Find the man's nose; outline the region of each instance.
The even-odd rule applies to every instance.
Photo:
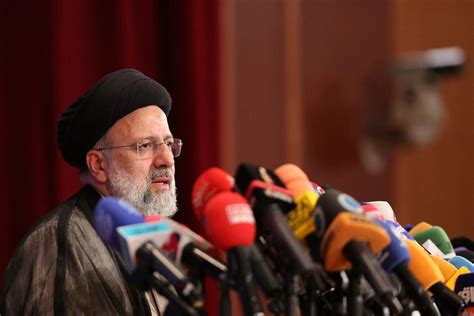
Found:
[[[170,168],[174,166],[174,157],[172,152],[168,145],[167,145],[163,143],[159,145],[158,151],[155,155],[154,159],[154,163],[155,167],[160,167],[164,166]]]

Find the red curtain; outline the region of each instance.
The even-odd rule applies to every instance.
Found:
[[[62,111],[104,74],[123,67],[137,68],[165,85],[173,96],[173,107],[170,118],[170,126],[173,133],[184,140],[183,154],[176,162],[178,193],[180,208],[178,219],[195,228],[190,202],[190,192],[194,179],[206,168],[217,163],[218,59],[217,26],[218,16],[216,0],[208,1],[100,0],[68,0],[15,1],[7,0],[1,3],[2,19],[0,57],[0,103],[2,111],[0,126],[1,155],[0,220],[0,269],[2,273],[16,245],[29,228],[46,213],[81,187],[77,170],[66,165],[61,158],[56,142],[56,121]]]

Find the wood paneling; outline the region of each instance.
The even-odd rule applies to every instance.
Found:
[[[474,187],[474,130],[473,126],[474,116],[474,75],[472,71],[472,65],[468,65],[460,76],[447,78],[439,82],[447,116],[443,129],[437,140],[428,146],[399,151],[392,167],[393,195],[401,223],[416,223],[423,220],[444,227],[450,236],[459,235],[474,237],[474,226],[471,221],[473,210],[470,201]],[[394,1],[393,19],[394,55],[409,51],[450,46],[459,46],[465,50],[469,62],[474,61],[474,2],[469,0],[459,1],[403,1]]]

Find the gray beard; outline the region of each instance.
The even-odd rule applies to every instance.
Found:
[[[107,186],[110,193],[129,202],[139,211],[145,216],[160,215],[168,217],[173,216],[177,211],[177,195],[174,177],[173,173],[171,169],[163,168],[152,170],[148,175],[146,181],[141,181],[132,176],[124,170],[117,168],[112,164],[108,174],[109,178]],[[152,179],[161,176],[165,176],[172,180],[169,185],[169,190],[154,192],[151,187],[152,183]]]

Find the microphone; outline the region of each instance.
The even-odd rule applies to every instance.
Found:
[[[220,260],[211,255],[208,251],[213,247],[209,242],[185,226],[171,219],[163,217],[159,220],[169,225],[173,233],[168,240],[163,243],[161,248],[171,257],[175,260],[176,263],[196,272],[203,272],[217,279],[222,280],[226,279],[227,269],[225,264]]]
[[[457,315],[463,309],[464,305],[461,299],[450,290],[444,283],[445,279],[441,271],[435,263],[430,255],[426,252],[424,248],[416,242],[412,240],[407,239],[405,240],[413,260],[410,260],[409,267],[412,272],[422,284],[424,288],[432,292],[436,304],[440,310],[442,315]]]
[[[179,232],[179,237],[178,251],[175,257],[176,262],[183,264],[186,268],[190,269],[193,275],[197,275],[199,279],[205,287],[212,286],[211,280],[204,276],[208,275],[212,278],[218,279],[220,284],[220,296],[219,311],[220,315],[230,315],[230,308],[229,289],[232,285],[227,276],[228,272],[227,266],[219,259],[211,255],[212,250],[202,246],[199,242],[202,237],[196,234],[185,226],[175,222],[167,218],[163,219],[171,224],[175,224],[173,227],[175,232]],[[175,247],[168,242],[166,246],[167,253],[176,252]],[[206,306],[210,306],[216,301],[211,299],[206,301]]]
[[[233,190],[234,181],[233,177],[220,168],[213,167],[203,172],[196,181],[193,187],[192,202],[193,200],[193,208],[197,217],[202,221],[202,209],[212,197],[221,192],[229,192]],[[282,289],[280,284],[275,277],[260,251],[256,245],[250,245],[250,262],[253,274],[257,283],[262,290],[266,297],[276,301],[270,303],[269,310],[278,314],[281,306],[277,301],[281,294]]]
[[[153,275],[153,272],[158,272],[183,295],[188,302],[195,304],[199,297],[199,293],[195,287],[187,278],[184,272],[164,253],[151,241],[146,241],[143,245],[139,247],[135,254],[136,258],[136,266],[148,276]],[[135,270],[131,277],[139,275],[138,279],[142,278],[142,272],[138,272]],[[202,302],[200,304],[202,308]]]
[[[474,242],[470,239],[466,237],[461,236],[450,239],[452,244],[455,248],[459,247],[464,247],[471,251],[474,251]]]
[[[380,253],[379,260],[383,268],[388,272],[394,272],[396,276],[400,279],[406,291],[409,298],[412,299],[423,315],[440,315],[440,313],[436,306],[431,301],[420,282],[416,279],[409,269],[408,264],[411,258],[409,250],[404,241],[405,237],[398,232],[395,226],[391,224],[393,222],[376,219],[374,221],[386,230],[389,235],[391,240],[389,245]]]
[[[378,212],[378,213],[382,219],[387,220],[394,222],[397,222],[393,209],[387,201],[371,201],[363,203],[365,204],[372,205]]]
[[[463,315],[472,315],[474,312],[474,273],[468,273],[459,276],[456,281],[454,290],[463,300],[466,304],[466,308]]]
[[[394,229],[395,229],[396,233],[402,235],[403,239],[407,239],[414,240],[412,236],[398,223],[393,221],[386,218],[384,213],[380,212],[379,211],[374,204],[362,204],[362,209],[366,215],[370,218],[375,219],[379,219],[383,220],[387,223]]]
[[[325,194],[320,197],[317,203],[315,212],[316,234],[322,236],[320,253],[325,262],[325,266],[328,271],[339,271],[349,268],[352,264],[355,268],[359,269],[382,301],[392,311],[396,313],[402,311],[402,306],[394,294],[394,290],[388,277],[381,268],[372,253],[377,253],[390,244],[390,238],[386,231],[368,218],[363,212],[360,204],[350,196],[333,189],[327,189]]]
[[[454,290],[454,287],[457,277],[462,274],[469,273],[469,271],[466,267],[462,267],[458,268],[449,262],[442,258],[437,256],[431,255],[431,257],[438,267],[442,273],[445,281],[444,282],[447,287],[451,290]]]
[[[364,212],[369,218],[374,219],[386,220],[385,214],[378,209],[375,205],[365,202],[364,201],[361,205],[361,207]]]
[[[465,247],[457,247],[455,248],[454,249],[454,250],[457,256],[460,252],[463,252],[469,250]]]
[[[388,277],[381,268],[372,253],[378,253],[389,244],[389,238],[386,232],[380,227],[361,214],[346,212],[342,212],[334,219],[324,234],[321,246],[321,255],[324,259],[326,269],[331,272],[336,271],[345,270],[351,267],[355,270],[360,271],[364,276],[382,302],[394,313],[400,313],[403,309],[399,301],[394,295],[395,291]],[[322,199],[328,192],[320,198]]]
[[[169,296],[169,292],[164,292],[155,279],[153,272],[158,272],[170,282],[186,301],[195,308],[203,308],[199,293],[195,287],[187,278],[185,274],[169,257],[164,254],[150,237],[156,235],[163,237],[170,234],[170,227],[164,223],[145,223],[142,215],[126,202],[113,197],[99,199],[93,218],[93,224],[100,238],[106,243],[111,242],[110,246],[119,252],[132,273],[130,281],[140,287],[147,287],[144,282],[155,285],[157,290],[184,310],[190,311],[188,307],[177,298],[173,296]],[[154,240],[161,240],[160,237]]]
[[[418,233],[426,230],[432,227],[434,227],[430,224],[425,222],[421,222],[413,226],[409,231],[410,235],[412,235],[412,236]]]
[[[281,180],[273,171],[250,164],[240,164],[237,169],[235,178],[238,191],[245,195],[252,207],[256,219],[259,236],[259,243],[268,248],[268,253],[276,260],[282,263],[280,271],[284,278],[285,289],[286,313],[292,315],[297,312],[297,306],[299,301],[296,280],[296,274],[300,274],[309,292],[317,295],[328,290],[331,284],[322,267],[317,263],[313,261],[308,251],[296,237],[289,226],[285,215],[296,207],[292,197]],[[308,310],[315,305],[309,301]],[[274,258],[277,254],[279,258]]]
[[[204,171],[196,180],[193,186],[192,191],[192,203],[194,212],[198,220],[201,221],[203,209],[206,203],[215,195],[220,192],[232,191],[235,182],[233,177],[223,170],[217,167],[213,167]]]
[[[291,194],[285,189],[278,185],[284,185],[273,172],[264,168],[248,164],[239,164],[236,174],[236,186],[239,191],[246,196],[252,207],[260,232],[269,236],[271,240],[277,243],[276,247],[288,256],[291,268],[298,272],[306,273],[315,271],[322,272],[316,263],[314,263],[309,254],[291,230],[284,215],[295,208]],[[324,281],[320,280],[315,280],[318,284],[318,288],[322,289],[326,288]]]
[[[474,272],[474,266],[472,263],[472,262],[461,256],[454,256],[453,258],[449,259],[449,263],[450,263],[459,269],[462,267],[468,268],[469,272]]]
[[[115,229],[118,227],[132,224],[143,223],[144,220],[142,215],[132,206],[126,201],[113,197],[103,197],[98,202],[93,214],[93,221],[95,229],[99,236],[104,242],[105,244],[109,245],[114,249],[120,251],[120,246]]]
[[[288,224],[293,231],[296,237],[300,240],[304,240],[304,238],[315,230],[313,216],[316,204],[320,194],[315,193],[312,185],[305,173],[300,168],[293,164],[286,164],[275,169],[275,173],[282,181],[293,197],[296,207],[296,208],[287,214]]]
[[[455,256],[454,248],[453,247],[446,232],[439,226],[434,226],[427,229],[412,235],[416,241],[424,247],[431,253],[436,252],[437,249],[441,250],[443,258],[449,259]],[[431,242],[436,248],[431,245],[430,246]]]
[[[215,245],[223,250],[227,251],[229,274],[233,279],[237,288],[245,315],[263,315],[262,309],[257,297],[253,274],[250,267],[249,258],[249,247],[253,244],[256,234],[255,221],[252,210],[244,198],[237,193],[229,192],[220,192],[212,197],[206,204],[203,212],[204,226],[208,237]]]
[[[474,252],[469,250],[462,250],[457,252],[458,255],[463,257],[467,259],[472,262],[474,262]]]

